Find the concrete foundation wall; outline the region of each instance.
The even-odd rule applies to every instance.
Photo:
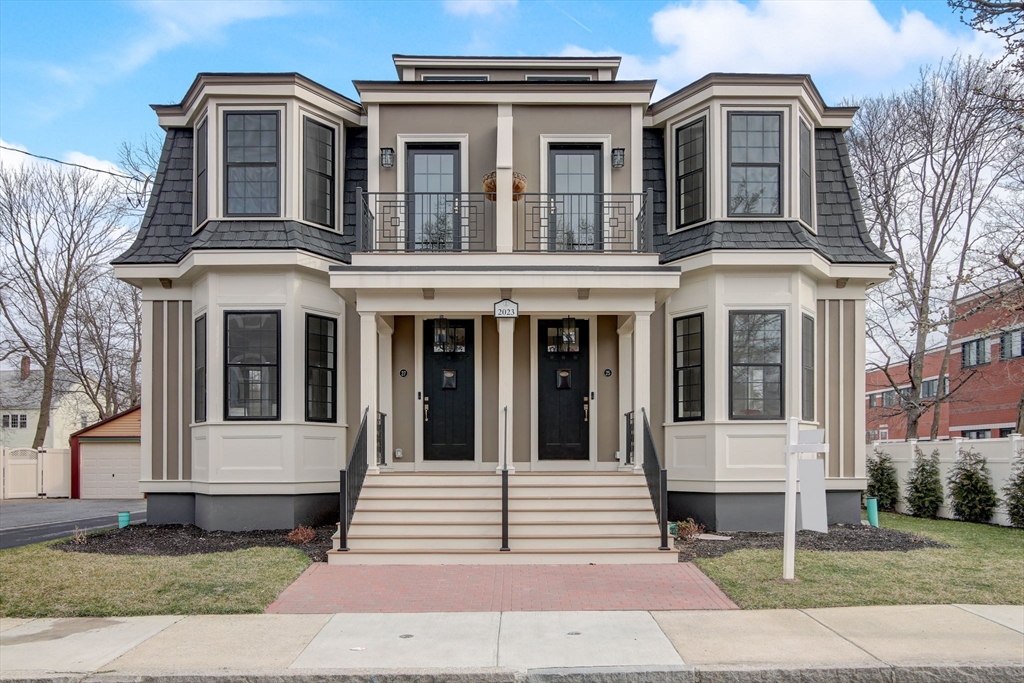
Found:
[[[300,525],[315,526],[328,524],[338,519],[338,494],[274,495],[249,495],[211,496],[200,494],[168,494],[158,493],[149,495],[147,502],[147,523],[152,525],[165,524],[194,524],[207,530],[241,531],[263,529],[293,529]]]
[[[779,532],[783,531],[784,495],[780,493],[701,493],[669,492],[669,519],[674,521],[692,518],[703,525],[710,531],[754,531]],[[859,491],[826,491],[826,500],[829,524],[859,524],[861,517],[861,495]]]

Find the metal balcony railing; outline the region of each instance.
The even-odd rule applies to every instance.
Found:
[[[495,203],[488,200],[483,192],[437,193],[368,193],[356,188],[356,232],[358,252],[396,253],[420,253],[495,252]]]
[[[647,252],[652,250],[651,238],[653,223],[653,190],[642,193],[522,193],[514,205],[515,251],[526,252]]]

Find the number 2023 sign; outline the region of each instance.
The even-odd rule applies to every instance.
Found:
[[[508,299],[504,299],[494,304],[494,314],[495,318],[518,318],[518,304],[515,302]]]

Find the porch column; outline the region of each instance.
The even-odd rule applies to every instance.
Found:
[[[497,318],[497,324],[499,337],[498,414],[498,463],[496,471],[502,471],[506,451],[508,455],[508,469],[510,473],[514,473],[512,449],[513,419],[513,403],[514,331],[516,319],[512,318]],[[507,427],[505,410],[507,406]]]
[[[394,464],[391,457],[392,451],[393,418],[392,355],[393,316],[382,316],[377,319],[379,357],[378,361],[379,411],[387,416],[383,434],[378,434],[378,439],[382,440],[384,444],[385,463],[389,466]]]
[[[496,250],[500,253],[513,252],[514,234],[512,183],[513,161],[513,127],[512,106],[507,104],[498,105],[496,164],[496,213],[495,228]]]
[[[634,400],[633,404],[634,414],[635,473],[642,473],[643,469],[644,449],[644,411],[649,417],[650,409],[650,374],[651,370],[650,353],[650,312],[637,312],[634,317],[634,329],[633,334],[634,346],[633,350],[634,368],[633,384],[634,390]]]
[[[372,312],[360,312],[360,350],[361,376],[360,393],[361,399],[359,412],[361,417],[364,410],[368,409],[366,427],[366,440],[368,473],[375,474],[380,473],[376,461],[376,413],[378,409],[378,338],[376,314]]]
[[[618,335],[618,365],[619,387],[619,410],[620,438],[619,449],[621,456],[619,469],[628,469],[632,466],[626,465],[627,441],[627,431],[625,427],[625,414],[632,410],[633,397],[632,374],[633,358],[632,347],[633,321],[632,317],[627,317],[617,329]]]

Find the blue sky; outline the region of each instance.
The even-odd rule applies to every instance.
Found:
[[[963,27],[945,3],[855,0],[803,1],[598,2],[555,0],[509,0],[382,2],[176,2],[57,2],[6,0],[0,3],[0,141],[44,155],[99,167],[116,159],[119,144],[159,129],[148,104],[178,102],[198,71],[296,71],[354,98],[353,79],[394,79],[390,54],[618,54],[625,57],[619,78],[658,78],[659,98],[710,71],[785,72],[810,73],[828,102],[890,90],[910,82],[920,67],[960,51],[991,56],[999,53],[999,46]]]

